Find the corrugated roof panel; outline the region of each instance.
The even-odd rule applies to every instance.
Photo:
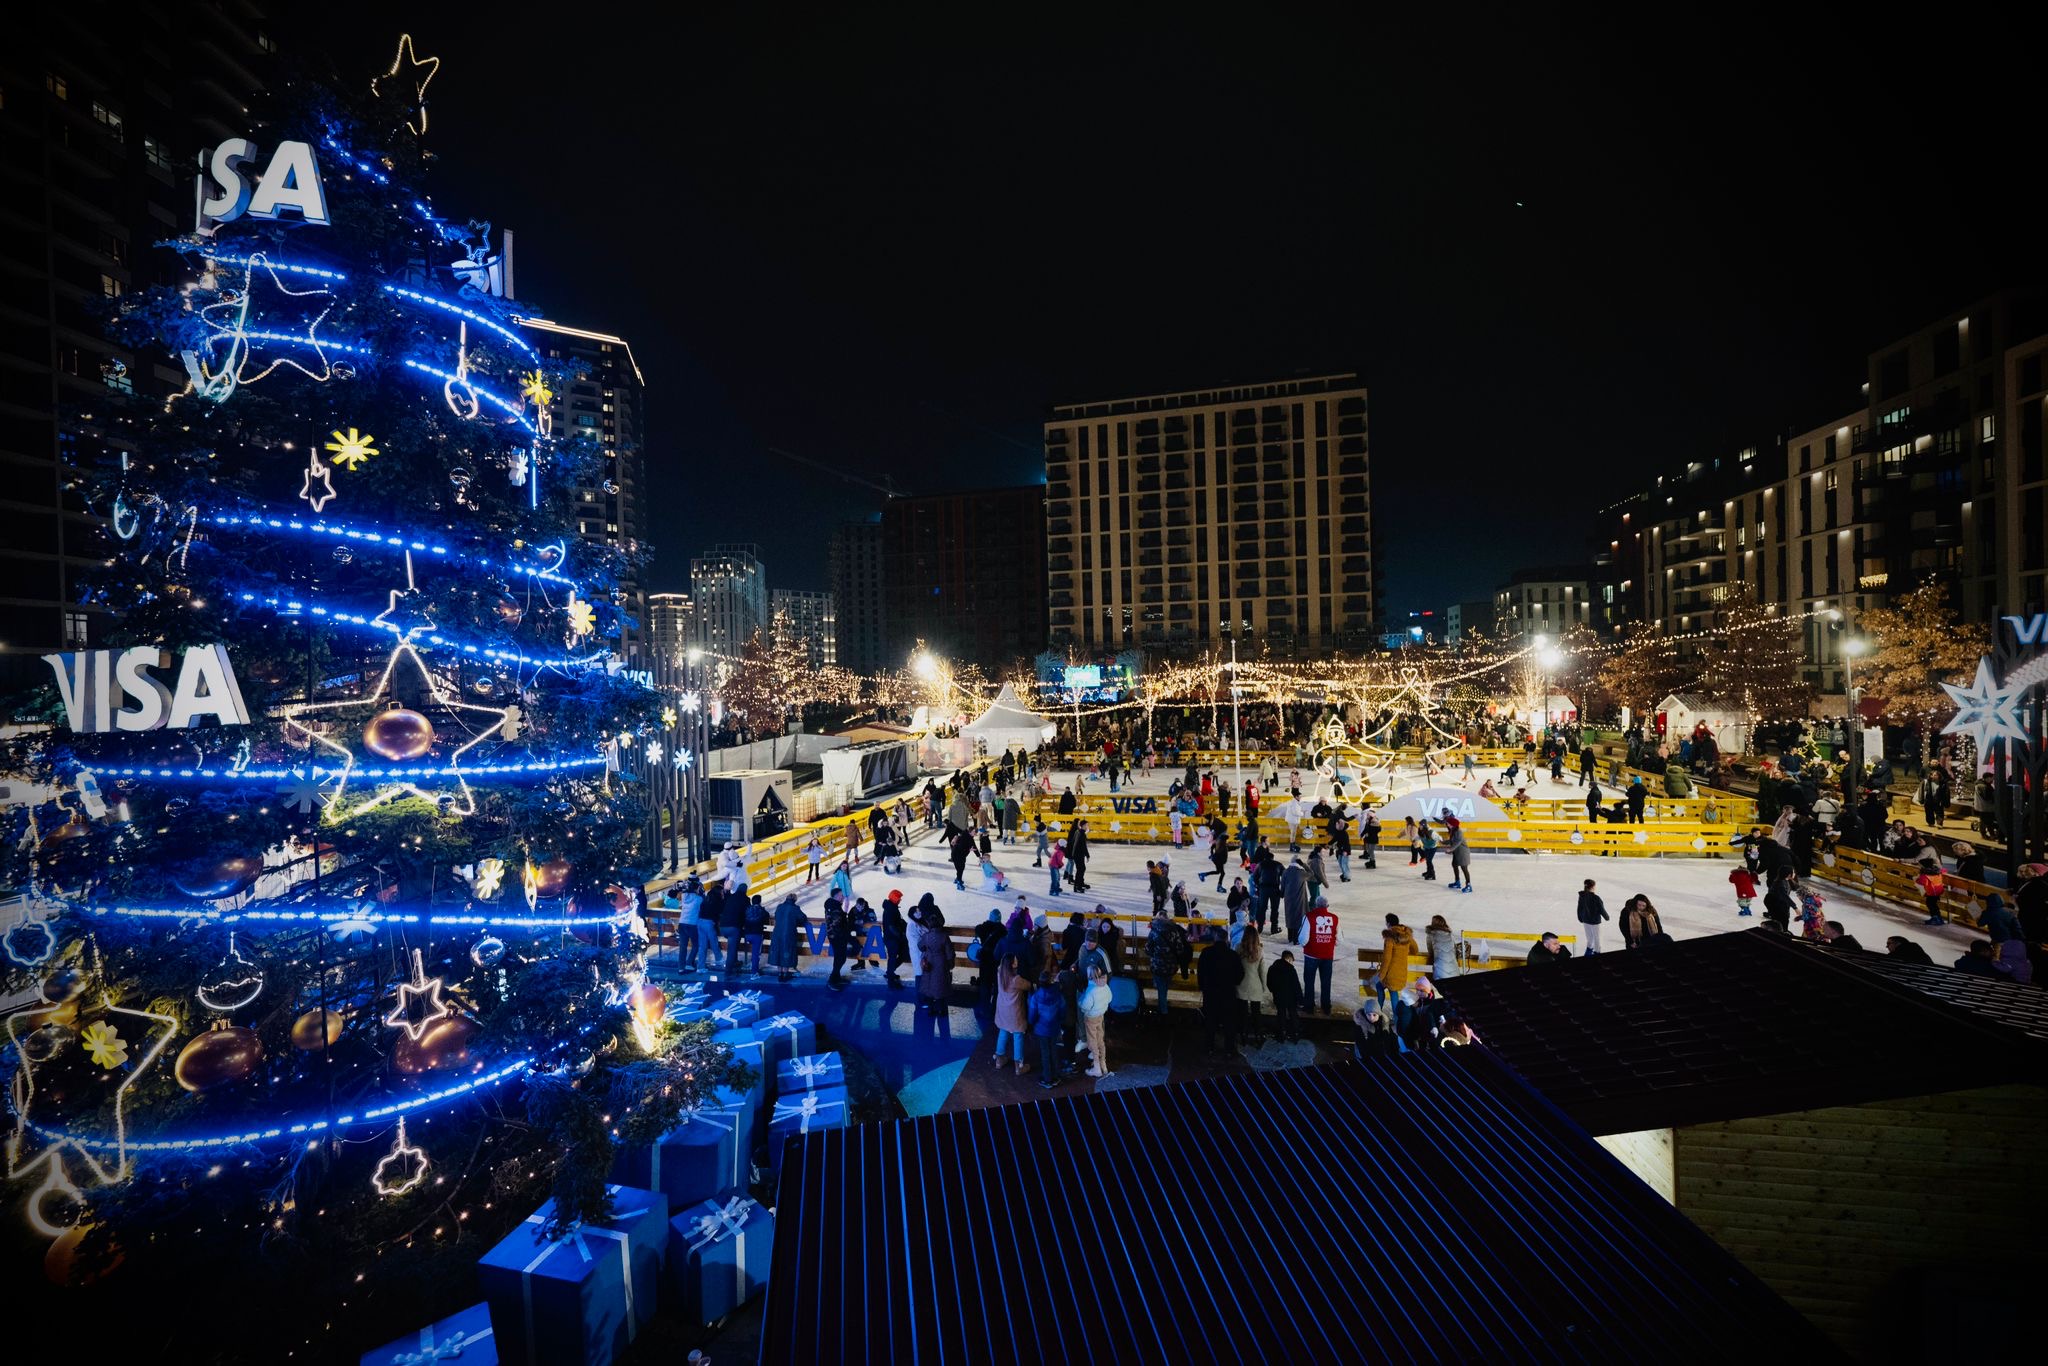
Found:
[[[1085,1362],[1561,1360],[1723,1360],[1766,1344],[1834,1355],[1808,1326],[1582,1132],[1477,1048],[1348,1065],[1258,1072],[1197,1083],[1102,1092],[809,1135],[785,1164],[762,1362]]]

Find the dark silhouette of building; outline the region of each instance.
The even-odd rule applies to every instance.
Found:
[[[1046,590],[1045,491],[1042,485],[897,498],[885,506],[881,530],[888,660],[899,665],[921,641],[946,659],[995,667],[1043,651],[1046,643]]]
[[[872,675],[885,669],[885,654],[882,529],[879,521],[843,523],[835,532],[829,546],[829,574],[836,615],[835,627],[836,663],[858,674]],[[899,668],[903,662],[899,659],[892,662]]]
[[[158,399],[186,382],[173,357],[115,346],[102,335],[108,300],[180,278],[180,260],[152,244],[193,229],[194,177],[201,151],[254,131],[244,107],[269,81],[276,44],[263,9],[237,0],[167,3],[112,10],[41,5],[12,18],[0,52],[0,653],[21,656],[91,644],[100,637],[99,612],[79,600],[79,580],[108,555],[104,509],[90,510],[66,488],[63,451],[72,440],[101,440],[109,416],[129,401]]]

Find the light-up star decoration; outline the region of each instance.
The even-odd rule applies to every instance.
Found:
[[[423,1150],[407,1142],[404,1115],[398,1118],[397,1136],[394,1148],[378,1162],[373,1172],[372,1185],[376,1193],[387,1198],[401,1196],[420,1185],[426,1178],[430,1165]]]
[[[78,1188],[71,1176],[73,1163],[99,1185],[115,1185],[131,1177],[135,1168],[126,1141],[126,1104],[129,1091],[143,1078],[179,1032],[174,1016],[115,1006],[111,996],[101,997],[107,1018],[88,1024],[81,1033],[91,1060],[109,1071],[127,1070],[114,1092],[111,1144],[101,1144],[101,1153],[62,1133],[59,1119],[45,1114],[31,1050],[23,1047],[23,1028],[32,1033],[66,1006],[58,1004],[18,1011],[6,1017],[6,1031],[19,1063],[11,1083],[11,1102],[18,1121],[4,1144],[9,1178],[27,1177],[42,1168],[45,1179],[27,1203],[30,1224],[51,1238],[61,1235],[69,1225],[52,1221],[45,1211],[53,1196],[62,1196],[73,1209],[78,1208]],[[132,1039],[121,1034],[113,1016],[146,1022]],[[111,1148],[112,1162],[102,1161],[103,1151]]]
[[[376,620],[402,632],[374,689],[366,697],[348,701],[305,704],[288,708],[282,716],[287,727],[343,761],[325,805],[324,822],[335,823],[408,795],[435,803],[448,796],[450,814],[466,817],[475,813],[475,797],[460,769],[463,756],[486,741],[507,739],[507,730],[520,724],[517,708],[496,708],[462,701],[453,688],[436,678],[410,640],[417,631],[404,629],[401,623],[385,621],[403,608],[395,591],[392,608]],[[393,679],[402,666],[411,671],[428,706],[443,710],[443,723],[451,730],[473,716],[480,727],[438,761],[431,756],[441,747],[438,739],[420,762],[386,762],[379,756],[359,757],[357,749],[364,726],[394,700]],[[356,745],[346,745],[312,724],[314,718],[347,720]],[[367,783],[380,783],[368,797],[352,796],[350,790],[365,766]],[[438,792],[427,785],[437,777],[445,787]],[[324,783],[329,779],[315,771],[312,775]]]
[[[383,86],[391,82],[397,90],[409,88],[412,92],[412,109],[416,117],[408,117],[407,125],[416,136],[424,136],[428,123],[424,94],[440,65],[439,57],[419,59],[416,55],[412,36],[408,33],[401,35],[393,62],[385,74],[371,80],[372,95],[381,95]]]
[[[338,429],[331,432],[331,439],[325,443],[324,449],[334,454],[333,463],[353,471],[368,459],[382,453],[373,443],[376,438],[359,432],[357,428],[350,426],[345,434]]]
[[[1943,727],[1943,733],[1965,735],[1971,737],[1980,755],[1988,753],[1990,745],[2003,738],[2017,745],[2027,745],[2029,738],[2024,711],[2024,698],[2029,688],[2048,680],[2048,655],[2019,667],[2000,684],[1994,679],[1989,660],[1980,657],[1974,681],[1968,686],[1940,684],[1958,708],[1956,716]]]
[[[411,953],[412,981],[399,983],[397,1003],[384,1022],[387,1026],[404,1029],[411,1040],[417,1042],[429,1026],[452,1014],[452,1008],[442,999],[443,979],[425,977],[421,950],[415,949]]]
[[[404,588],[390,590],[386,608],[372,619],[372,623],[390,631],[402,641],[409,643],[433,623],[427,595],[416,587],[411,550],[405,553],[406,583]]]
[[[332,483],[332,470],[320,458],[318,452],[312,452],[298,498],[308,503],[316,514],[324,511],[325,506],[337,496]]]
[[[317,332],[336,302],[332,290],[321,286],[299,289],[286,285],[264,252],[256,251],[245,259],[231,262],[209,260],[205,285],[217,291],[217,301],[197,308],[195,316],[207,331],[201,347],[180,353],[189,378],[186,391],[218,404],[230,398],[242,385],[258,382],[283,365],[323,384],[342,372],[329,362]],[[239,266],[244,271],[240,289],[221,283],[225,273]],[[279,348],[274,358],[259,360],[257,342],[272,343]],[[317,360],[315,367],[303,364],[294,356],[309,351]],[[266,306],[260,311],[255,306],[260,281]],[[294,306],[287,301],[315,301]],[[272,310],[272,296],[281,303]],[[304,314],[317,305],[310,319]]]

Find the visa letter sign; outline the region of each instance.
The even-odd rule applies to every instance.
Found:
[[[183,650],[174,684],[168,687],[150,671],[170,668],[170,653],[152,646],[43,655],[53,670],[70,730],[86,733],[188,728],[209,716],[222,725],[247,725],[250,719],[224,645],[212,644]]]

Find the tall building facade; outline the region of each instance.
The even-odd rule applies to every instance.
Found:
[[[944,658],[978,663],[992,669],[1041,652],[1046,646],[1046,500],[1043,486],[1030,486],[897,498],[886,504],[881,527],[886,655],[892,660],[906,660],[920,641]]]
[[[886,618],[883,581],[883,530],[879,521],[842,524],[835,532],[829,546],[829,574],[836,615],[835,626],[838,663],[858,674],[873,675],[905,662],[886,658]]]
[[[683,686],[682,667],[685,655],[692,641],[693,605],[688,593],[655,593],[646,597],[646,632],[649,658],[648,665],[659,688],[678,688]]]
[[[1492,617],[1495,638],[1514,645],[1528,645],[1540,634],[1555,640],[1575,626],[1591,626],[1591,614],[1585,566],[1531,568],[1518,571],[1495,594]]]
[[[648,529],[644,377],[627,343],[615,335],[567,326],[547,319],[527,317],[518,320],[545,356],[572,365],[577,375],[550,404],[556,438],[582,437],[599,444],[605,459],[596,479],[575,489],[578,532],[583,539],[637,554],[644,548]],[[628,630],[624,653],[645,665],[649,638],[644,597],[636,581],[623,582],[636,626]]]
[[[2004,454],[1999,483],[2000,543],[2004,546],[1999,595],[2001,614],[2029,615],[2048,610],[2048,458],[2044,458],[2044,428],[2048,428],[2048,335],[2040,335],[2008,349],[2005,360],[2005,405],[1995,430]]]
[[[1379,609],[1370,489],[1366,389],[1352,373],[1312,378],[1055,406],[1045,425],[1048,577],[1051,643],[1103,651],[1138,645],[1190,650],[1232,637],[1258,639],[1285,653],[1368,643]]]
[[[691,560],[691,644],[728,659],[737,659],[748,640],[770,623],[765,572],[756,546],[749,544],[720,544],[708,555]]]
[[[799,641],[805,646],[809,665],[812,670],[837,665],[835,601],[832,593],[800,590],[774,589],[770,596],[771,617],[777,633],[777,646]]]
[[[97,609],[79,602],[79,579],[105,559],[103,510],[89,511],[65,485],[63,446],[123,402],[157,400],[186,381],[172,357],[131,351],[107,341],[97,314],[109,298],[182,279],[182,262],[152,244],[193,228],[193,180],[200,153],[227,138],[253,133],[245,107],[272,79],[277,45],[263,9],[239,0],[172,0],[118,14],[45,5],[19,15],[0,46],[0,653],[33,660],[42,652],[97,644],[103,623]]]

